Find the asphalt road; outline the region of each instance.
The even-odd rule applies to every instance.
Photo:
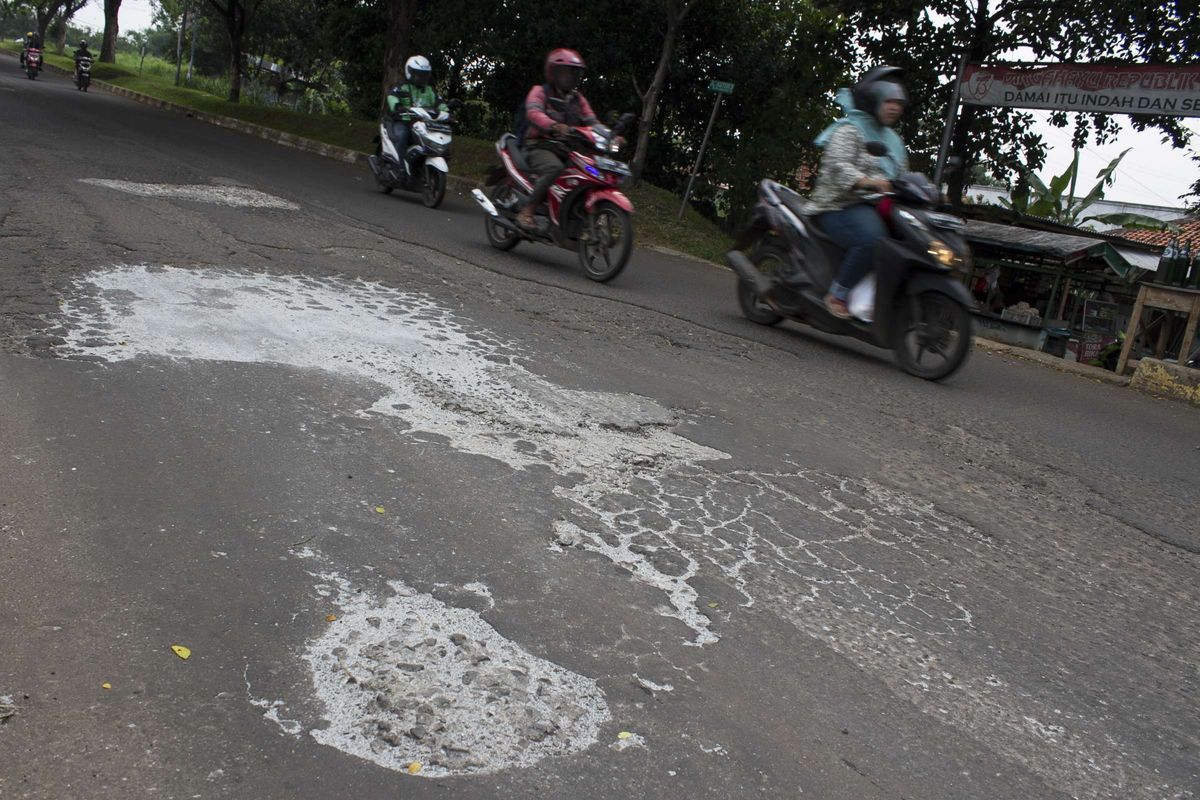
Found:
[[[433,213],[412,196],[380,196],[363,171],[44,77],[32,83],[0,60],[0,718],[0,795],[6,797],[449,797],[1190,798],[1199,787],[1200,419],[1192,409],[980,351],[945,385],[902,375],[882,352],[794,327],[763,329],[739,319],[727,271],[643,250],[612,286],[588,283],[569,253],[523,246],[508,255],[489,250],[475,204],[458,196]]]

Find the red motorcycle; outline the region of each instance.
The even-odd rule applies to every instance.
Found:
[[[506,133],[495,145],[503,166],[494,169],[487,182],[488,191],[473,190],[473,196],[486,212],[485,227],[489,243],[501,251],[509,251],[523,240],[545,243],[576,250],[581,265],[590,279],[600,282],[612,280],[625,268],[632,253],[634,234],[631,216],[634,206],[618,188],[631,174],[629,167],[614,157],[620,146],[619,135],[636,117],[627,113],[611,128],[601,125],[575,127],[566,135],[554,140],[564,153],[567,166],[549,190],[546,205],[535,213],[536,231],[526,231],[515,222],[516,215],[531,191],[536,178],[530,171],[516,136]]]
[[[24,63],[28,78],[32,80],[36,78],[38,73],[42,67],[42,54],[39,48],[30,47],[26,49]]]

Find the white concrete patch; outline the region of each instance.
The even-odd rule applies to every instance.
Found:
[[[417,593],[398,581],[390,584],[396,595],[380,600],[355,591],[340,577],[327,574],[326,580],[338,589],[339,618],[305,652],[318,697],[325,703],[328,727],[310,732],[317,741],[391,769],[406,770],[413,761],[422,766],[417,774],[429,777],[490,772],[531,765],[545,758],[580,752],[596,742],[600,727],[611,718],[607,704],[596,682],[531,654],[499,634],[474,611],[450,607],[430,595]]]
[[[160,199],[193,201],[237,207],[270,209],[299,210],[299,206],[283,199],[248,187],[204,184],[184,185],[145,183],[105,179],[80,179],[80,182],[141,196]]]

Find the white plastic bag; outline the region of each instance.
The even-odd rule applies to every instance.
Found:
[[[851,291],[848,298],[848,305],[850,313],[856,318],[864,322],[871,323],[874,318],[876,287],[875,275],[871,273],[856,284]]]

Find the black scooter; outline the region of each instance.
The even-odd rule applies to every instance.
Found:
[[[785,318],[806,323],[825,332],[849,336],[893,351],[902,370],[928,380],[944,379],[963,365],[971,348],[971,310],[975,304],[960,277],[971,269],[971,255],[962,233],[966,225],[960,218],[932,210],[938,192],[926,176],[913,173],[893,181],[894,192],[875,198],[892,236],[877,243],[875,258],[875,298],[872,319],[841,319],[829,313],[823,300],[842,260],[844,252],[820,230],[801,195],[768,179],[759,184],[760,199],[749,227],[739,237],[738,248],[727,253],[727,261],[738,276],[738,301],[745,317],[759,324],[776,325]]]
[[[90,73],[92,66],[92,58],[86,56],[82,56],[76,60],[75,83],[78,90],[87,92],[90,84]]]

